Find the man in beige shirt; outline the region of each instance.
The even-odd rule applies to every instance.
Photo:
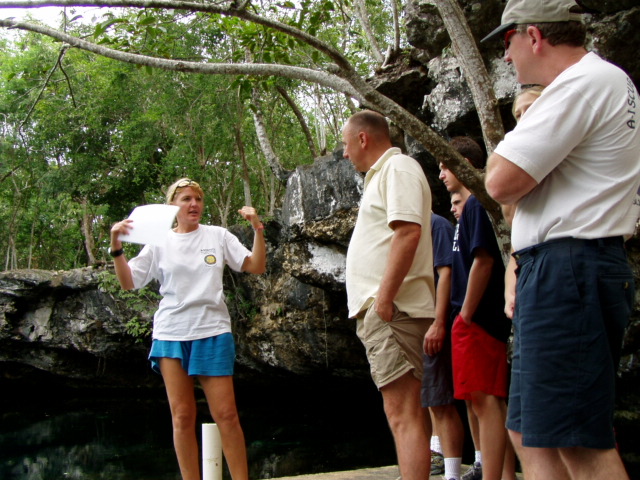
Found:
[[[347,255],[347,271],[346,276],[349,316],[357,318],[357,332],[366,349],[373,380],[382,394],[385,411],[395,442],[402,480],[426,480],[430,471],[430,423],[425,422],[420,400],[423,337],[434,319],[434,277],[430,220],[431,212],[431,192],[420,165],[391,144],[387,121],[383,116],[371,111],[362,111],[351,117],[343,129],[344,158],[349,158],[358,171],[366,172],[364,192],[357,221]]]

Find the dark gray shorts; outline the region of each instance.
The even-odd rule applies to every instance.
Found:
[[[623,335],[632,309],[634,294],[633,278],[621,237],[591,240],[567,239],[553,240],[514,253],[518,263],[516,301],[514,321],[515,337],[507,428],[522,433],[523,446],[552,448],[575,447],[606,449],[615,448],[613,427],[614,383],[619,362]]]
[[[452,371],[451,338],[451,332],[448,331],[443,343],[442,350],[437,354],[433,356],[423,354],[423,372],[421,392],[421,402],[423,408],[449,405],[454,403],[454,393]]]

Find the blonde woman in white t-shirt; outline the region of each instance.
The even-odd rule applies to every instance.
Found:
[[[126,261],[119,236],[135,228],[134,222],[128,219],[118,222],[112,227],[110,253],[114,260],[116,274],[123,289],[141,288],[153,279],[159,282],[162,299],[154,316],[153,343],[149,357],[153,369],[162,375],[168,396],[172,416],[174,444],[183,480],[200,480],[199,453],[196,435],[196,407],[194,380],[197,377],[205,393],[210,411],[220,431],[223,451],[233,480],[248,480],[247,450],[238,416],[232,379],[235,356],[235,346],[231,331],[230,319],[222,291],[222,276],[225,264],[237,271],[261,274],[266,270],[266,250],[262,224],[254,208],[245,206],[239,212],[242,217],[250,222],[255,232],[252,250],[245,248],[236,237],[223,227],[200,225],[203,208],[203,190],[195,181],[184,178],[170,186],[167,193],[167,203],[180,207],[176,217],[177,224],[160,245],[146,245],[137,257]]]
[[[514,101],[512,108],[512,114],[517,123],[519,122],[522,116],[529,108],[541,95],[545,87],[537,84],[520,91]],[[513,319],[515,304],[516,274],[515,276],[516,265],[515,258],[510,255],[505,275],[505,313],[509,319]],[[516,209],[516,204],[511,205],[502,205],[503,215],[510,226],[512,224]]]

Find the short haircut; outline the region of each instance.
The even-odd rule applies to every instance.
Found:
[[[566,22],[555,22],[517,25],[517,30],[520,34],[526,32],[527,27],[531,25],[537,27],[540,31],[542,35],[552,46],[563,45],[568,45],[576,47],[584,47],[586,40],[586,27],[583,23],[575,21],[570,21]]]
[[[380,113],[369,110],[364,110],[359,112],[358,112],[349,118],[348,124],[358,131],[365,131],[371,135],[376,136],[382,136],[387,139],[390,138],[389,125],[387,119]]]
[[[484,169],[486,162],[486,158],[484,153],[479,144],[469,137],[463,136],[458,136],[451,139],[449,143],[455,149],[473,165],[477,169]]]

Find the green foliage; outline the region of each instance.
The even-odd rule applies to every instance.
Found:
[[[343,96],[295,80],[199,75],[140,68],[74,49],[35,34],[13,33],[11,39],[0,37],[0,248],[5,268],[68,269],[107,259],[105,253],[111,225],[127,216],[136,205],[164,202],[163,190],[177,178],[187,176],[198,180],[205,189],[205,212],[202,223],[227,224],[240,220],[235,213],[244,203],[243,178],[249,179],[254,207],[266,215],[273,196],[280,199],[284,191],[280,182],[275,183],[256,138],[251,109],[251,92],[257,87],[261,95],[262,109],[272,146],[286,170],[313,161],[298,121],[274,87],[283,86],[295,98],[314,134],[328,133],[327,148],[338,145],[346,108]],[[64,25],[67,32],[117,49],[152,56],[203,62],[272,62],[326,70],[330,60],[299,40],[234,17],[156,9],[124,9],[108,11],[93,22],[82,21],[72,10]],[[254,2],[251,7],[259,13],[318,36],[341,51],[364,73],[373,70],[349,0],[285,0],[277,2]],[[368,2],[375,31],[383,38],[390,24],[387,3]]]
[[[247,299],[244,291],[240,288],[234,288],[233,290],[225,292],[225,303],[234,309],[239,318],[250,321],[254,320],[258,312],[256,305],[251,300]]]
[[[125,303],[127,310],[124,315],[130,316],[125,325],[126,332],[135,338],[138,343],[142,342],[151,336],[152,330],[152,322],[153,312],[157,309],[158,303],[161,297],[154,289],[148,286],[138,290],[123,290],[120,286],[118,281],[116,275],[105,270],[98,274],[99,284],[100,290],[111,295],[117,299]]]

